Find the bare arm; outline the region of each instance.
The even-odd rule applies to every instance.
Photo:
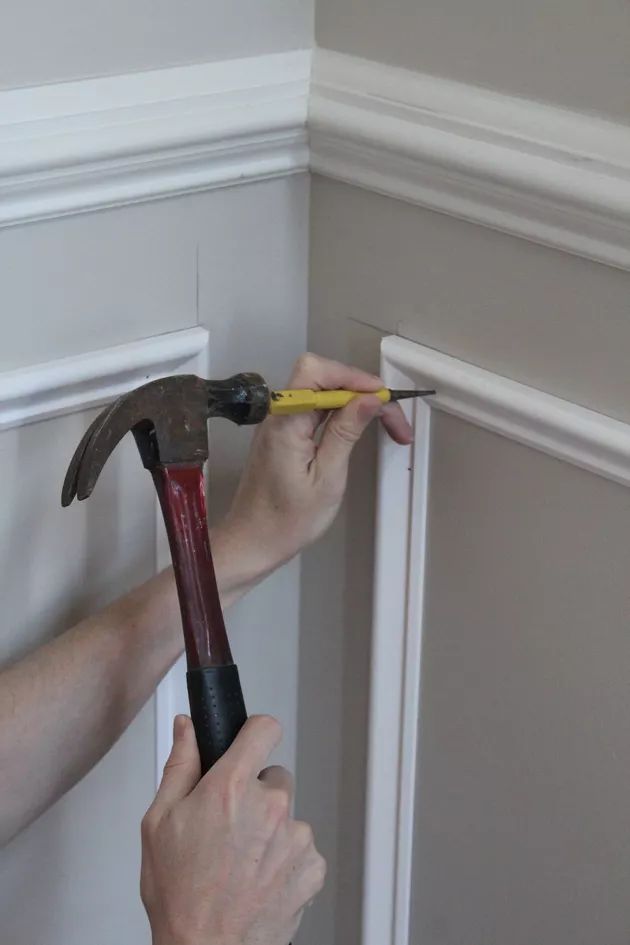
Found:
[[[169,569],[0,673],[0,845],[8,841],[80,779],[104,755],[136,715],[182,650],[183,641],[174,578]],[[233,508],[212,536],[213,555],[223,607],[227,606],[328,529],[343,498],[350,451],[370,421],[379,414],[393,439],[408,443],[411,431],[397,406],[383,407],[375,397],[359,398],[333,416],[316,446],[317,417],[305,416],[269,418],[258,430]],[[339,364],[309,356],[299,361],[291,381],[293,387],[341,387],[369,391],[381,387],[379,379]]]
[[[77,782],[108,750],[128,726],[182,650],[183,638],[172,569],[166,570],[100,612],[84,620],[0,673],[0,843],[5,843]],[[218,529],[212,537],[218,584],[224,606],[228,606],[265,575],[265,570],[250,568],[247,575],[237,566],[247,560],[238,552],[236,535]]]

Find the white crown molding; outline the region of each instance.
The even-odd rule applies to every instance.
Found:
[[[413,879],[414,814],[419,742],[419,725],[428,505],[430,501],[430,430],[434,410],[444,411],[606,478],[630,487],[630,426],[406,340],[390,336],[382,342],[382,375],[389,387],[434,386],[437,392],[431,399],[401,402],[414,428],[414,445],[402,449],[384,435],[380,441],[375,573],[374,620],[372,644],[362,945],[408,945]]]
[[[0,92],[0,227],[305,171],[308,166],[306,122],[311,53],[305,50],[264,56]]]
[[[630,269],[630,127],[582,114],[328,51],[315,50],[309,108],[311,168],[314,172],[623,269]]]
[[[131,388],[161,376],[170,374],[205,351],[208,341],[208,333],[204,328],[196,327],[151,337],[141,340],[13,370],[0,374],[0,430],[6,429],[102,405]]]

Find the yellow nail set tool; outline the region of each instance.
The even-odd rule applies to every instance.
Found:
[[[327,390],[296,389],[271,392],[270,399],[269,412],[273,415],[289,415],[318,410],[328,411],[343,408],[356,397],[366,393],[346,390]],[[382,389],[375,392],[369,392],[371,396],[375,396],[384,404],[404,399],[428,396],[434,394],[435,390],[422,390],[418,391]]]

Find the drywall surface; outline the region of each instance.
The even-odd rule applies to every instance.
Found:
[[[628,882],[630,874],[630,812],[626,787],[630,773],[628,670],[630,663],[628,576],[630,572],[630,491],[455,419],[435,413],[432,426],[427,577],[423,645],[411,942],[475,942],[552,945],[590,945],[594,942],[624,945],[630,925]]]
[[[630,8],[624,0],[602,0],[595,6],[588,0],[557,0],[553,4],[540,0],[528,2],[493,0],[431,0],[425,3],[407,0],[384,3],[374,0],[318,0],[316,7],[316,41],[319,46],[394,65],[488,87],[513,94],[613,116],[624,122],[630,121],[629,64],[627,52],[630,41]]]
[[[25,0],[4,7],[0,21],[0,88],[28,86],[93,76],[118,74],[221,59],[236,58],[311,46],[312,40],[313,0],[269,0],[264,4],[251,0],[223,3],[192,0],[177,4],[162,0],[137,0],[133,3],[117,0],[106,4],[86,3],[79,0],[63,0],[63,4],[51,4],[38,0]]]

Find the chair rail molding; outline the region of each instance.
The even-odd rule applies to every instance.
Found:
[[[402,403],[415,429],[414,445],[401,449],[382,435],[380,443],[369,735],[362,945],[408,945],[412,873],[412,849],[416,766],[418,754],[424,596],[431,418],[434,410],[445,412],[621,484],[630,487],[630,426],[399,337],[386,337],[382,344],[382,374],[387,385],[396,388],[419,386],[437,389],[433,398]]]
[[[0,92],[0,227],[280,176],[308,169],[306,123],[311,54],[307,49],[276,54]]]
[[[208,331],[201,327],[192,328],[166,333],[127,343],[11,370],[0,373],[0,431],[103,405],[129,389],[156,378],[176,372],[187,366],[196,364],[196,359],[207,350]]]
[[[600,118],[326,50],[288,52],[0,92],[0,227],[277,177],[307,170],[619,268],[630,269],[630,127]]]
[[[630,126],[436,77],[324,50],[315,50],[309,108],[311,168],[314,172],[619,268],[630,269]]]

